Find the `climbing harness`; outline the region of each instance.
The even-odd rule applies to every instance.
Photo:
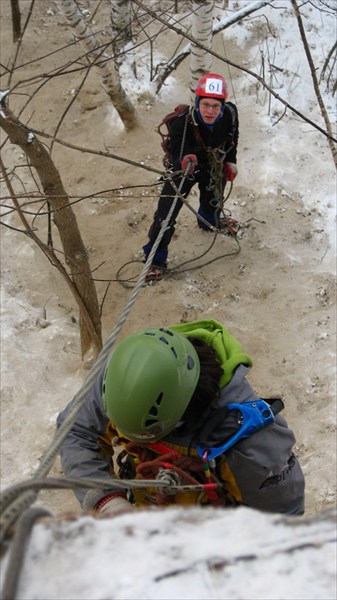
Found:
[[[124,438],[114,438],[113,446],[123,445],[124,449],[117,458],[120,479],[139,477],[146,480],[164,480],[168,475],[170,483],[167,487],[158,491],[154,497],[157,504],[167,504],[169,496],[176,493],[189,483],[192,490],[194,485],[198,486],[207,495],[209,502],[225,506],[228,501],[224,484],[220,482],[216,474],[216,458],[225,453],[241,440],[266,427],[273,423],[276,415],[285,407],[281,399],[273,399],[268,402],[262,399],[242,403],[230,403],[221,411],[217,411],[213,417],[209,418],[206,428],[208,438],[214,429],[228,417],[232,411],[237,415],[236,420],[235,432],[223,443],[207,447],[207,442],[196,446],[198,456],[185,456],[175,449],[170,447],[161,441],[145,444],[129,441]],[[135,458],[132,465],[130,462],[130,456]]]
[[[134,475],[144,480],[153,480],[170,483],[155,493],[155,503],[162,505],[168,504],[169,497],[179,492],[190,491],[198,491],[203,493],[199,498],[206,497],[209,503],[226,506],[226,497],[224,484],[220,482],[215,473],[215,464],[211,467],[208,460],[200,460],[199,456],[185,456],[160,441],[144,445],[134,442],[129,442],[125,445],[125,449],[117,461],[120,467],[120,475],[125,477],[129,465],[128,460],[130,456],[134,457]]]

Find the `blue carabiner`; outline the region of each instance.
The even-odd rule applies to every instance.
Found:
[[[200,446],[197,446],[198,453],[201,458],[205,457],[205,452],[207,456],[207,460],[212,460],[229,449],[240,440],[248,437],[255,432],[265,427],[274,422],[274,415],[269,405],[265,401],[260,399],[240,404],[238,403],[232,403],[227,406],[228,410],[238,410],[242,416],[242,421],[240,429],[228,440],[223,445],[207,449]]]

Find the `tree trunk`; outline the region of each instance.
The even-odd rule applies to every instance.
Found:
[[[74,30],[77,36],[81,39],[86,51],[89,51],[88,60],[98,68],[101,74],[104,88],[107,93],[127,130],[132,130],[138,123],[135,109],[122,87],[120,80],[118,71],[112,58],[103,53],[93,31],[86,23],[74,0],[56,0],[62,9],[71,26]]]
[[[133,75],[136,76],[135,52],[128,48],[126,52],[126,47],[129,43],[131,45],[133,41],[132,36],[131,13],[131,4],[130,0],[110,0],[111,8],[111,14],[112,44],[114,59],[119,67],[125,60],[130,65]]]
[[[21,35],[21,15],[19,3],[19,0],[11,0],[12,21],[13,41],[14,43],[18,41]]]
[[[26,155],[31,165],[35,168],[41,182],[46,198],[53,210],[53,217],[59,233],[64,252],[66,265],[70,271],[74,295],[80,309],[80,330],[82,359],[93,347],[96,354],[100,351],[102,346],[101,327],[101,320],[98,299],[89,264],[87,253],[79,231],[75,215],[70,205],[59,174],[48,152],[44,146],[29,130],[25,125],[21,123],[5,105],[4,100],[1,105],[0,120],[0,125],[7,134],[11,142],[19,146]]]
[[[202,74],[211,71],[212,57],[205,48],[212,49],[212,21],[214,4],[214,0],[193,0],[192,11],[193,9],[192,28],[192,37],[197,40],[204,48],[192,43],[191,47],[190,70],[191,75],[190,80],[191,101],[194,102],[196,85]]]

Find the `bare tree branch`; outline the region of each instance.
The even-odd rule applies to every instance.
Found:
[[[213,27],[213,35],[223,31],[234,24],[241,21],[244,17],[249,15],[274,1],[272,0],[258,0],[251,3],[231,16],[222,21]],[[166,79],[191,52],[192,46],[191,44],[187,44],[184,48],[162,67],[158,72],[154,80],[156,84],[156,91],[158,93]],[[184,38],[189,39],[195,44],[197,40],[197,43],[201,49],[204,47],[200,44],[200,40],[188,35],[180,29],[178,30],[171,27],[167,20],[160,19],[158,13],[153,13],[151,10],[151,15],[161,22],[166,24],[166,26],[180,33]],[[208,52],[214,55],[209,47]],[[135,0],[138,5],[141,4]],[[204,49],[208,47],[205,45]]]
[[[61,139],[57,138],[52,135],[46,133],[29,127],[29,132],[44,137],[48,139],[52,139],[59,144],[84,153],[88,153],[113,159],[135,166],[141,169],[149,171],[157,174],[161,176],[169,176],[166,171],[157,169],[146,165],[141,162],[138,162],[106,151],[96,150],[91,148],[87,148],[83,146],[76,145]]]
[[[296,0],[291,0],[291,2],[297,21],[302,41],[307,58],[310,69],[311,75],[316,96],[321,112],[324,121],[326,125],[327,130],[329,134],[328,141],[336,169],[337,169],[337,147],[333,144],[332,131],[331,124],[326,110],[322,96],[320,92],[319,85],[316,74],[316,68],[314,64],[306,37],[303,23],[299,9],[297,5]]]
[[[7,134],[12,143],[18,145],[24,151],[32,165],[36,169],[46,196],[54,210],[54,220],[59,232],[65,254],[65,260],[70,269],[72,276],[72,290],[77,303],[80,307],[80,324],[82,357],[94,346],[97,354],[102,347],[101,326],[98,301],[95,286],[92,280],[87,254],[77,224],[75,216],[69,204],[67,195],[63,187],[60,176],[47,151],[38,139],[16,118],[2,100],[0,115],[0,126]],[[25,216],[21,215],[24,222],[26,231],[33,235]],[[49,247],[40,242],[39,246],[45,250]],[[15,195],[10,185],[10,193]],[[51,258],[51,254],[46,251],[47,255]]]
[[[333,137],[330,131],[326,131],[319,126],[291,105],[271,88],[261,77],[252,71],[225,58],[212,50],[207,49],[206,47],[202,45],[192,36],[181,31],[180,29],[169,23],[166,23],[167,27],[186,38],[192,42],[200,45],[200,47],[207,51],[221,61],[246,73],[260,82],[262,86],[268,90],[274,97],[286,107],[303,120],[311,125],[332,141],[337,142],[337,139]],[[136,4],[140,6],[152,16],[161,22],[165,21],[155,14],[155,12],[145,7],[143,3],[138,0],[133,0]],[[271,2],[265,2],[268,4]]]
[[[320,78],[320,82],[324,79],[326,71],[327,71],[330,60],[332,59],[332,65],[330,68],[330,73],[328,77],[327,78],[327,89],[329,89],[330,81],[331,74],[334,73],[335,79],[334,86],[336,83],[337,79],[335,67],[337,58],[337,41],[336,41],[328,54],[323,66]]]

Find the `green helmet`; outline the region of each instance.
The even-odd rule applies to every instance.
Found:
[[[105,411],[118,430],[130,440],[141,442],[154,442],[168,434],[177,424],[186,410],[198,382],[200,371],[199,358],[191,342],[182,335],[164,328],[153,328],[127,337],[118,344],[112,353],[106,368],[103,383],[103,401]]]

